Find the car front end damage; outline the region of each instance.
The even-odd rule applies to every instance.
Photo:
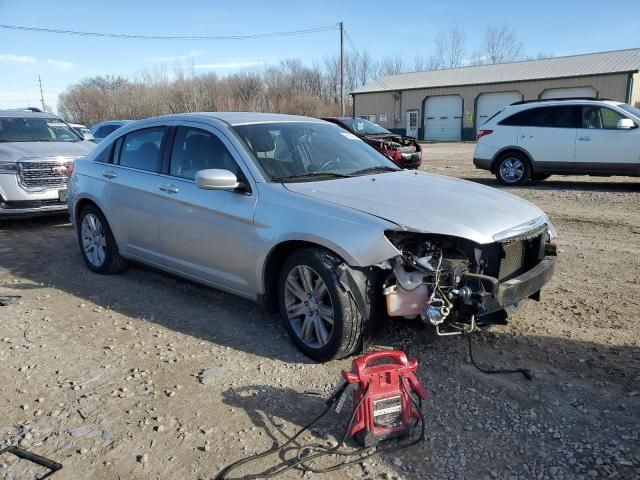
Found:
[[[552,224],[544,216],[524,231],[511,230],[494,236],[495,242],[488,244],[479,244],[463,238],[402,231],[388,231],[384,233],[400,254],[379,266],[388,271],[382,290],[386,300],[387,312],[390,317],[420,318],[427,324],[435,327],[439,335],[454,334],[479,325],[505,324],[509,314],[527,298],[539,300],[541,288],[552,278],[556,261],[556,248],[553,242],[557,235]]]
[[[361,137],[368,143],[378,150],[390,157],[397,165],[403,168],[412,169],[419,168],[422,162],[422,151],[421,147],[415,138],[397,135],[369,135]]]

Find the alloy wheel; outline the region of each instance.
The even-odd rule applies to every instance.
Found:
[[[519,158],[509,157],[502,162],[500,166],[500,174],[504,181],[510,183],[516,183],[522,179],[525,172],[525,167],[523,162]]]
[[[106,238],[103,227],[98,217],[92,213],[88,213],[82,220],[81,231],[81,237],[82,245],[86,257],[91,264],[96,267],[101,267],[106,259]]]
[[[326,284],[315,270],[305,265],[298,265],[289,272],[286,279],[284,297],[287,317],[295,333],[307,346],[317,349],[326,346],[331,337],[334,324],[334,311],[331,299]]]

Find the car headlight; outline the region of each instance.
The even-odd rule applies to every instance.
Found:
[[[0,161],[0,174],[16,174],[17,170],[17,163],[13,162]]]
[[[547,221],[547,228],[549,236],[550,241],[553,241],[559,238],[559,236],[558,232],[556,228],[551,222],[552,221]]]

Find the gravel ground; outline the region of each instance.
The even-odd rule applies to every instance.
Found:
[[[343,368],[349,368],[350,360],[314,365],[293,348],[275,315],[268,315],[249,302],[136,266],[117,276],[96,276],[83,266],[72,227],[62,217],[9,222],[0,227],[0,296],[21,295],[15,303],[0,307],[0,442],[21,437],[20,445],[64,464],[56,479],[212,478],[222,466],[240,457],[263,450],[297,430],[323,408],[322,397],[307,392],[329,393]],[[474,337],[474,357],[483,365],[498,367],[522,366],[534,371],[533,382],[518,375],[485,375],[470,365],[465,339],[435,337],[431,331],[403,321],[387,324],[375,344],[403,349],[420,360],[419,377],[430,394],[423,407],[427,423],[426,441],[407,449],[368,459],[335,475],[307,474],[303,478],[575,479],[605,478],[628,479],[640,477],[640,278],[640,180],[623,178],[553,177],[529,188],[506,189],[537,204],[548,213],[560,231],[560,255],[555,277],[543,292],[541,303],[530,301],[513,316],[508,326],[495,327]],[[497,186],[491,176],[471,168],[472,144],[426,144],[426,170]],[[326,418],[303,442],[319,437],[329,442],[341,434],[348,412]],[[0,478],[22,480],[37,471],[5,454],[0,459]],[[281,478],[302,478],[302,472],[290,471]],[[269,466],[260,462],[253,471]]]

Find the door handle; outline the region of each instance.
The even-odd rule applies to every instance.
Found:
[[[165,185],[160,185],[158,188],[162,191],[163,191],[167,193],[173,193],[171,194],[179,193],[179,188],[174,185],[168,184],[163,184]]]
[[[580,137],[579,136],[578,141],[591,141],[591,138],[589,137]]]
[[[117,173],[113,171],[106,171],[102,173],[103,177],[110,179],[116,178],[117,177]]]

